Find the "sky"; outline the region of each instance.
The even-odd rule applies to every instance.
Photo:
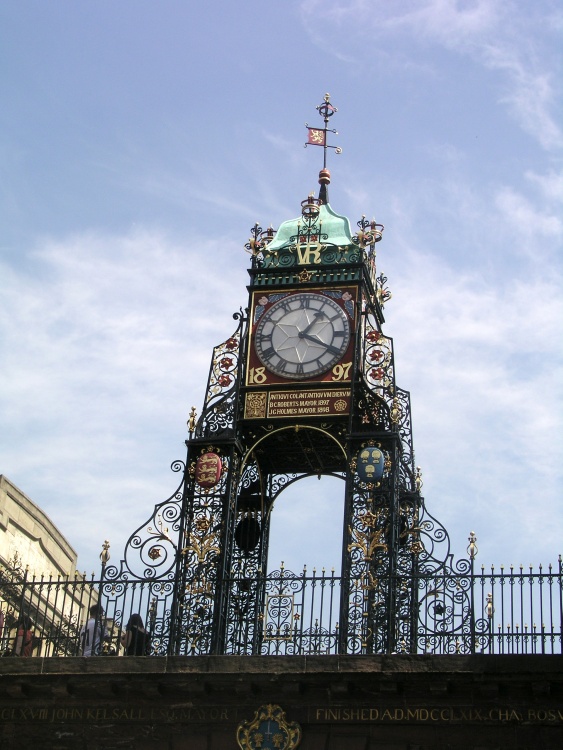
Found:
[[[192,404],[201,412],[212,349],[234,332],[233,313],[246,306],[249,256],[243,251],[253,225],[275,226],[300,214],[300,202],[317,187],[322,149],[305,148],[306,124],[323,124],[315,108],[327,91],[338,110],[331,122],[343,154],[329,153],[331,207],[354,223],[364,214],[386,226],[377,261],[393,295],[385,307],[385,334],[394,339],[397,384],[411,392],[416,463],[422,467],[426,507],[448,530],[455,557],[464,557],[470,531],[477,533],[478,565],[555,564],[563,548],[561,262],[563,179],[561,170],[563,10],[557,0],[291,0],[282,3],[172,0],[56,0],[5,0],[0,6],[0,471],[42,508],[78,552],[78,570],[97,571],[102,542],[108,538],[113,562],[119,562],[127,539],[178,486],[170,463],[185,458],[186,422]],[[339,565],[343,489],[337,479],[308,479],[278,497],[272,520],[271,559],[296,569]]]

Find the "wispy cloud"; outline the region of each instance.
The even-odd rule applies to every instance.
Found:
[[[366,60],[375,55],[395,56],[399,59],[410,56],[416,59],[422,72],[428,64],[427,53],[429,46],[437,45],[459,55],[468,56],[483,67],[504,74],[503,93],[499,94],[499,101],[506,104],[521,127],[547,149],[558,148],[563,142],[563,136],[553,111],[561,89],[554,76],[560,63],[557,52],[545,48],[545,34],[540,41],[535,31],[561,25],[562,11],[544,9],[543,19],[538,8],[530,5],[528,12],[519,4],[519,13],[514,13],[514,0],[474,0],[468,3],[449,0],[403,0],[391,3],[378,0],[305,0],[301,6],[301,19],[311,38],[329,54],[343,45],[329,42],[333,37],[354,39],[354,60]],[[407,47],[396,45],[401,37],[408,41]]]

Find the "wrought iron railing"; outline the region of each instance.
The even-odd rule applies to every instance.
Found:
[[[229,654],[297,655],[346,653],[371,654],[379,652],[373,633],[379,628],[378,609],[385,591],[403,591],[410,604],[409,612],[396,605],[396,623],[389,622],[391,653],[476,654],[562,654],[563,619],[563,571],[561,557],[556,567],[474,569],[470,559],[455,574],[449,568],[392,581],[362,578],[345,582],[333,572],[304,570],[298,575],[282,567],[248,586],[248,582],[233,580],[229,590],[239,592],[241,617],[227,625],[222,652]],[[32,620],[34,636],[34,656],[81,655],[80,631],[88,616],[90,606],[100,601],[104,610],[103,621],[108,634],[101,653],[120,654],[120,637],[132,613],[139,614],[151,634],[152,655],[203,653],[198,648],[198,634],[206,627],[202,613],[200,622],[187,622],[180,616],[172,620],[176,592],[171,581],[68,578],[33,578],[0,570],[0,610],[4,619],[0,631],[0,653],[11,654],[18,619],[24,615]],[[262,593],[263,609],[251,618],[245,617],[244,592],[258,586]],[[342,590],[359,613],[347,623],[338,622]]]

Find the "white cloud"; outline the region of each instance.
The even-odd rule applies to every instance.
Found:
[[[526,177],[532,184],[536,184],[539,188],[544,198],[551,202],[563,203],[563,173],[551,170],[545,174],[538,174],[532,171],[526,172]]]
[[[548,212],[539,211],[533,204],[522,195],[509,188],[504,188],[496,195],[496,205],[504,222],[520,235],[523,240],[531,236],[560,237],[562,233],[563,224],[560,218]],[[520,244],[520,248],[526,250],[526,244]]]
[[[544,551],[553,557],[559,550],[563,511],[558,503],[563,445],[560,436],[561,383],[563,376],[559,328],[563,309],[557,277],[515,282],[502,288],[477,273],[460,275],[445,263],[413,252],[405,265],[406,272],[398,281],[386,331],[396,339],[395,352],[399,384],[412,391],[415,441],[419,461],[425,471],[428,509],[449,528],[460,547],[471,528],[487,538],[486,559],[492,562],[511,562],[513,535],[520,533],[519,550],[525,557],[536,560]],[[542,521],[532,514],[537,493],[541,491]],[[533,534],[541,535],[544,545],[541,551],[532,540]],[[545,528],[545,513],[550,517],[549,528]],[[521,535],[525,527],[531,534]]]
[[[183,247],[158,233],[145,231],[123,236],[81,234],[63,241],[44,241],[32,257],[37,275],[3,265],[4,289],[0,304],[0,337],[2,341],[0,387],[3,422],[1,471],[45,509],[74,545],[89,556],[111,532],[123,540],[150,511],[153,502],[164,500],[177,478],[167,476],[171,461],[184,455],[185,423],[192,402],[199,407],[205,387],[212,347],[228,337],[236,327],[231,315],[246,300],[239,294],[244,285],[244,251],[226,239],[191,237]]]

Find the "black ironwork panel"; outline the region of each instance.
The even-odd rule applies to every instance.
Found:
[[[398,627],[396,652],[450,654],[562,654],[563,565],[534,568],[476,568],[471,554],[452,567],[451,560],[434,571],[421,566],[406,579],[417,591],[417,615],[414,636]],[[200,628],[197,609],[185,620],[186,630],[181,640],[175,639],[171,619],[174,591],[169,581],[120,579],[106,580],[104,565],[101,578],[30,578],[23,569],[0,567],[0,609],[5,616],[0,632],[0,653],[8,657],[12,651],[19,619],[29,618],[34,637],[32,656],[50,657],[82,654],[80,634],[93,604],[101,604],[100,625],[105,632],[100,654],[124,654],[120,639],[132,614],[140,614],[151,635],[150,655],[199,652]],[[335,654],[343,651],[339,609],[343,590],[357,604],[358,613],[370,612],[366,608],[389,590],[400,592],[405,582],[404,574],[381,574],[376,582],[363,569],[359,576],[337,576],[332,572],[303,570],[299,575],[283,568],[266,575],[259,569],[249,585],[264,593],[261,606],[253,613],[257,635],[248,638],[256,644],[252,654]],[[347,653],[365,653],[373,640],[368,629],[353,619]],[[250,653],[243,644],[246,639],[244,629],[236,633],[236,628],[227,631],[235,637],[227,641],[226,653]],[[227,589],[234,592],[244,578],[238,574],[226,580]],[[190,649],[192,634],[195,638],[196,649]]]

